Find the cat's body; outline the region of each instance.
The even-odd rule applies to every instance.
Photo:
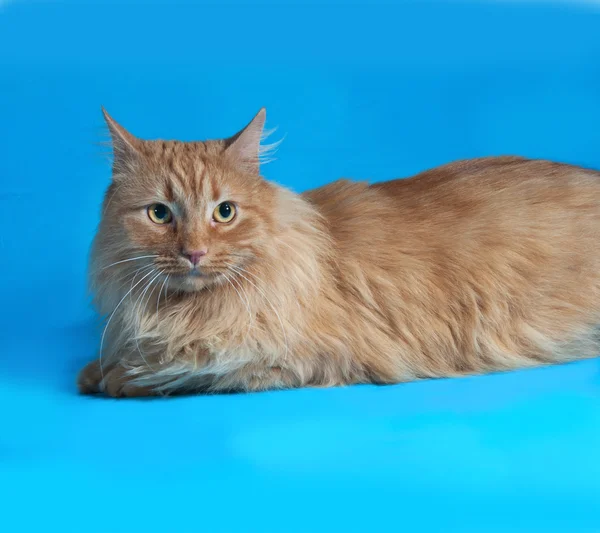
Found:
[[[252,152],[258,150],[258,138],[247,139],[256,120],[230,141],[196,144],[150,142],[134,139],[109,118],[115,144],[115,180],[106,198],[103,219],[93,251],[92,281],[100,310],[111,317],[102,344],[102,370],[97,360],[84,369],[78,382],[83,393],[104,391],[115,396],[339,385],[354,383],[394,383],[422,378],[463,375],[592,357],[599,351],[600,297],[600,173],[551,162],[508,157],[479,159],[448,164],[408,179],[369,184],[342,180],[299,196],[261,179]],[[128,214],[133,204],[143,207],[164,200],[177,214],[171,228],[149,226],[141,213]],[[233,201],[238,214],[232,225],[222,226],[204,215],[225,198]],[[174,258],[190,247],[202,249],[201,275],[187,274],[191,265]]]

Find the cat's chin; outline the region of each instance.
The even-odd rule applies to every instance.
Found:
[[[214,280],[212,276],[203,276],[190,274],[186,275],[172,276],[169,280],[169,287],[186,292],[199,292],[214,284]]]

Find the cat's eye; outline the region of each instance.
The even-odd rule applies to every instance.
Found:
[[[165,205],[160,203],[156,203],[151,205],[147,208],[147,212],[149,217],[154,223],[159,224],[167,224],[171,222],[173,218],[172,211]]]
[[[223,223],[227,223],[231,222],[234,218],[236,214],[236,210],[235,205],[231,202],[225,201],[218,205],[215,209],[213,213],[213,217],[216,222]]]

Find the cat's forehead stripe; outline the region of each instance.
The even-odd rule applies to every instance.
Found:
[[[223,185],[219,180],[219,173],[213,171],[208,157],[208,146],[203,143],[188,143],[172,141],[157,141],[154,146],[155,153],[159,156],[157,162],[162,168],[161,173],[166,177],[163,189],[164,198],[171,202],[192,203],[196,205],[208,201],[218,201],[223,193]]]
[[[189,188],[188,180],[186,176],[186,172],[179,159],[177,158],[173,158],[170,163],[170,170],[172,174],[176,179],[181,188],[185,190]]]
[[[215,178],[212,179],[208,179],[207,181],[209,181],[211,186],[212,199],[213,201],[217,201],[220,199],[221,195],[221,189]]]
[[[205,165],[202,172],[202,173],[199,177],[199,182],[195,188],[201,196],[203,198],[210,198],[211,190],[211,178],[208,173]]]
[[[169,179],[165,179],[164,182],[164,192],[166,200],[171,203],[175,202],[176,196],[173,185],[172,181]]]

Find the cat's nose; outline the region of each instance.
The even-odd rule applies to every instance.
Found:
[[[197,266],[200,261],[202,257],[206,255],[208,250],[205,248],[197,250],[184,250],[181,254],[185,257],[193,264],[191,265]]]

